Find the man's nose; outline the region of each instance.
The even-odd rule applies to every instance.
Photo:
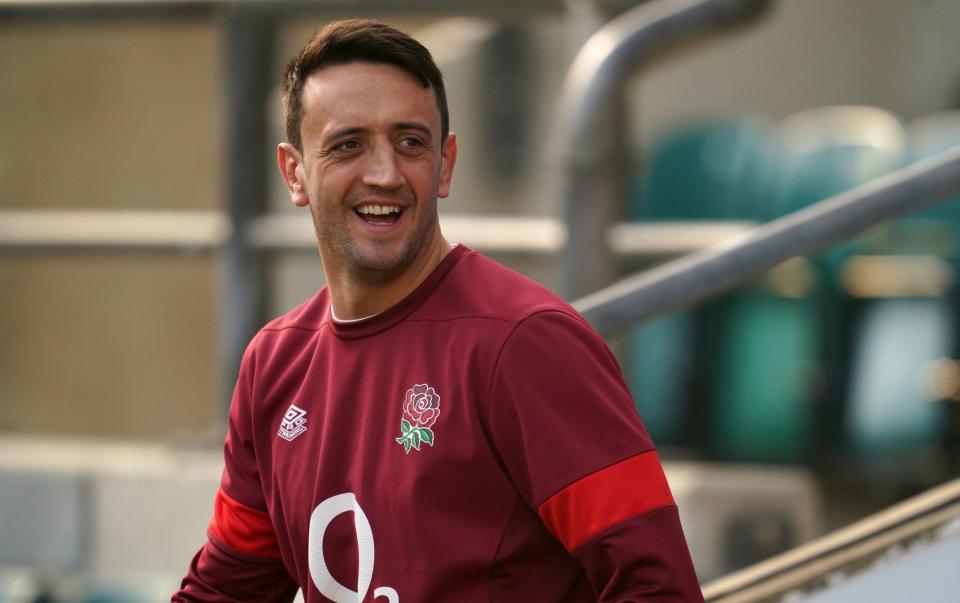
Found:
[[[368,186],[377,187],[384,189],[397,189],[405,183],[405,179],[399,165],[396,150],[389,144],[381,144],[376,146],[370,156],[364,175],[364,184]]]

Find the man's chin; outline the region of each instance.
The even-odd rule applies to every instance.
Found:
[[[371,253],[358,254],[354,259],[352,272],[360,280],[370,283],[381,283],[391,281],[401,276],[412,263],[410,255],[401,250],[390,253],[382,251]]]

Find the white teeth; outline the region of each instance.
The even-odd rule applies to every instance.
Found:
[[[361,214],[383,215],[393,213],[400,213],[401,209],[400,207],[391,205],[381,205],[365,204],[367,205],[362,205],[356,208],[356,211]]]

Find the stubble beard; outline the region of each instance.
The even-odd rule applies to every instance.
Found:
[[[430,207],[424,208],[418,204],[417,210],[425,209],[428,213],[426,219],[420,220],[412,231],[401,241],[398,249],[388,254],[381,254],[375,248],[372,252],[351,235],[348,228],[337,228],[333,220],[325,221],[313,214],[313,220],[316,234],[320,243],[321,258],[327,271],[334,270],[354,283],[367,287],[379,287],[390,283],[404,275],[414,263],[421,251],[429,247],[433,238],[439,230],[435,199]]]

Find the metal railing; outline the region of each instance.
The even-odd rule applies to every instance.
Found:
[[[755,229],[738,242],[725,243],[630,277],[578,300],[574,305],[602,335],[611,335],[631,324],[692,303],[740,284],[793,257],[810,254],[849,238],[884,220],[899,217],[960,195],[960,149],[955,149],[897,171]]]
[[[698,252],[647,272],[641,273],[579,299],[574,304],[604,337],[615,334],[631,324],[692,303],[746,281],[791,258],[812,253],[841,242],[885,220],[900,217],[960,194],[960,148],[898,171],[746,233],[741,239]],[[641,7],[603,28],[586,44],[569,72],[557,125],[565,131],[559,165],[569,238],[565,262],[568,294],[590,290],[594,279],[607,277],[602,269],[610,260],[602,255],[614,194],[607,183],[591,179],[618,176],[607,154],[613,146],[607,138],[590,132],[623,79],[644,58],[643,44],[650,39],[684,39],[725,24],[743,21],[762,9],[762,3],[689,2],[685,12]],[[895,545],[907,543],[960,516],[960,481],[953,482],[817,541],[706,585],[704,596],[711,603],[747,603],[772,600],[793,590],[824,582],[833,571],[863,563]],[[721,18],[702,23],[697,20],[722,4],[731,11]]]
[[[948,522],[960,519],[960,478],[935,488],[874,515],[807,544],[709,583],[702,589],[707,603],[747,603],[774,600],[793,591],[806,591],[827,585],[825,580],[846,568],[860,568],[893,547],[907,545],[930,534]]]

